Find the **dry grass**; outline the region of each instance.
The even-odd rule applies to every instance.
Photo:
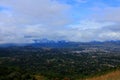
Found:
[[[35,75],[36,80],[45,80],[44,76]]]
[[[112,72],[105,75],[104,75],[97,77],[86,79],[84,80],[120,80],[120,70],[118,70],[113,72]],[[38,80],[45,80],[45,77],[44,76],[36,75],[35,74],[35,78]]]
[[[98,77],[91,78],[89,79],[85,79],[88,80],[120,80],[120,71],[116,71],[109,73],[105,75]]]

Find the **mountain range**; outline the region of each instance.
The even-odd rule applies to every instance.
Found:
[[[5,47],[18,46],[27,46],[40,47],[76,47],[84,45],[120,45],[120,40],[116,40],[106,41],[100,42],[102,41],[98,41],[84,42],[74,42],[62,40],[57,41],[45,39],[42,39],[38,40],[34,40],[34,43],[28,43],[30,44],[26,43],[22,44],[12,43],[0,44],[0,47]]]

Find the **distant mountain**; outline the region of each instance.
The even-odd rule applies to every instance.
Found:
[[[12,43],[6,44],[0,44],[0,47],[4,47],[17,46],[27,46],[40,47],[77,47],[82,46],[85,45],[83,46],[88,45],[92,45],[90,46],[99,45],[120,45],[120,40],[112,41],[106,41],[102,42],[98,41],[84,42],[73,42],[62,40],[57,41],[45,39],[37,39],[33,41],[35,42],[33,43],[31,43],[27,44],[29,43],[23,44],[16,44]]]
[[[36,47],[69,47],[74,45],[72,44],[71,46],[71,43],[72,43],[76,44],[74,42],[68,42],[64,40],[56,41],[44,39],[40,40],[34,40],[35,43],[29,44],[28,45]]]
[[[5,47],[18,46],[27,46],[29,44],[21,44],[11,43],[7,43],[5,44],[0,44],[0,47]]]

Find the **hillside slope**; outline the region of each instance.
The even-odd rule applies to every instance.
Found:
[[[90,79],[85,79],[88,80],[120,80],[120,71],[116,71],[109,73],[105,75],[99,77],[95,77]]]

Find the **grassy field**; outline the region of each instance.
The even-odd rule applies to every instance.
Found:
[[[109,73],[105,75],[99,76],[101,77],[96,77],[88,79],[85,80],[120,80],[120,71],[115,71],[110,73]]]

